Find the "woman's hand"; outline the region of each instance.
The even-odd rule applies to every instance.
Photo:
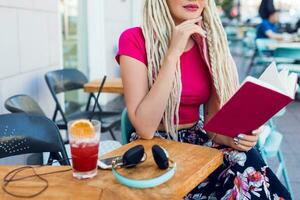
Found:
[[[253,131],[249,134],[240,134],[236,137],[230,140],[229,145],[233,148],[242,151],[248,151],[254,147],[257,143],[258,137],[259,139],[259,135],[261,132],[261,128],[258,129]]]
[[[242,151],[248,151],[253,148],[256,144],[258,139],[258,135],[249,135],[241,134],[237,137],[232,139],[231,137],[230,146],[233,148]]]
[[[253,133],[249,134],[239,134],[236,138],[232,138],[227,136],[217,134],[217,135],[214,140],[216,143],[225,145],[237,150],[242,151],[248,151],[253,148],[256,144],[260,134],[262,130],[261,131],[261,128],[258,129],[251,132]]]
[[[177,56],[175,57],[180,57],[185,50],[188,41],[191,36],[192,35],[196,33],[200,34],[201,36],[206,37],[206,33],[199,24],[201,22],[202,18],[203,17],[199,17],[199,18],[188,20],[174,27],[173,27],[171,39],[169,48],[168,53],[170,54],[174,54]]]

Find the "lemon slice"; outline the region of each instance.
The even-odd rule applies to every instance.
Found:
[[[73,137],[80,138],[91,138],[95,137],[95,133],[96,134],[92,123],[89,120],[83,119],[79,120],[77,120],[72,123],[69,131]]]

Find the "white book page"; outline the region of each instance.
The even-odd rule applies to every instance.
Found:
[[[263,73],[260,77],[259,80],[260,80],[271,85],[281,91],[281,93],[283,93],[287,95],[288,93],[287,89],[284,83],[285,82],[281,82],[283,81],[281,80],[285,78],[281,78],[278,72],[275,62],[272,62]]]
[[[289,70],[284,68],[285,69],[282,69],[279,73],[279,77],[281,81],[281,82],[285,88],[285,91],[289,92],[290,88],[289,90],[289,83],[288,85],[289,77]]]
[[[276,87],[275,87],[271,84],[268,83],[256,78],[249,76],[248,76],[241,85],[240,87],[242,87],[244,83],[245,84],[247,82],[251,82],[257,85],[260,85],[261,86],[277,92],[286,96],[290,96],[287,93],[281,90]]]
[[[298,75],[295,73],[291,73],[289,76],[289,69],[284,68],[279,72],[279,76],[282,82],[286,89],[287,93],[290,97],[294,99],[297,85]]]
[[[288,90],[288,95],[292,98],[294,99],[295,94],[297,87],[296,89],[297,85],[298,75],[295,73],[291,73],[288,77],[288,79],[287,84],[289,89]]]
[[[264,87],[275,91],[290,97],[290,98],[294,99],[295,95],[298,77],[298,75],[294,73],[289,74],[289,70],[287,69],[283,69],[282,71],[278,72],[275,62],[272,62],[263,73],[260,77],[259,79],[253,78],[255,77],[248,76],[242,84],[243,84],[248,81]]]

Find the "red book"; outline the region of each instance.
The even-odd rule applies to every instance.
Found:
[[[204,130],[232,137],[236,137],[240,133],[248,134],[257,129],[293,100],[295,95],[297,84],[297,75],[293,73],[289,74],[288,70],[277,71],[276,64],[272,63],[258,79],[248,76],[237,91],[224,105],[204,126]]]

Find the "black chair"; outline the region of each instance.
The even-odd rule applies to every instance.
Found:
[[[27,95],[21,94],[20,95],[16,95],[8,98],[5,102],[4,104],[6,109],[12,113],[25,113],[35,115],[43,116],[47,117],[46,116],[44,112],[37,102],[31,97]],[[66,140],[65,139],[64,144],[68,144],[69,142],[70,141]]]
[[[55,122],[60,129],[67,129],[67,125],[68,121],[77,119],[81,118],[85,118],[89,119],[93,117],[101,121],[101,132],[109,131],[113,139],[116,140],[116,137],[114,136],[113,129],[120,126],[121,116],[121,112],[111,112],[103,111],[99,104],[96,100],[96,96],[90,92],[87,104],[84,111],[78,111],[70,114],[66,114],[63,109],[58,99],[57,94],[74,90],[83,89],[88,80],[84,74],[76,69],[65,69],[53,71],[46,73],[45,78],[47,84],[54,99],[56,106],[52,120]],[[94,100],[99,111],[94,113],[89,110],[91,103],[92,98]],[[63,120],[57,120],[58,112],[61,116]]]
[[[58,161],[62,165],[70,165],[64,145],[59,131],[56,125],[52,121],[47,118],[43,116],[31,115],[24,113],[16,113],[14,114],[8,114],[0,115],[0,158],[3,158],[16,155],[31,153],[37,153],[50,152],[50,157],[47,163],[48,165],[52,164],[54,159]]]
[[[21,94],[22,95],[16,95],[8,98],[5,102],[5,108],[9,111],[13,113],[25,113],[43,116],[47,116],[45,114],[37,102],[32,98],[30,96]]]

